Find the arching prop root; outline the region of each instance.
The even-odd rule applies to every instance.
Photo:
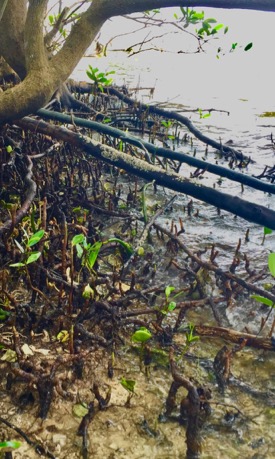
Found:
[[[129,173],[150,181],[155,180],[156,184],[163,186],[178,192],[187,194],[193,197],[230,212],[247,220],[275,230],[275,212],[263,206],[255,204],[201,185],[198,185],[174,172],[169,172],[162,169],[137,158],[118,151],[113,148],[94,141],[78,133],[40,121],[39,121],[27,117],[15,123],[24,129],[30,129],[31,131],[43,133],[67,142],[83,150],[94,157],[119,168],[123,169]]]

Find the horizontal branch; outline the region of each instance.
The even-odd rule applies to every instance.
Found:
[[[274,229],[275,229],[275,212],[265,207],[221,192],[193,182],[184,178],[175,172],[169,172],[165,171],[159,167],[149,164],[142,160],[118,151],[111,147],[102,144],[80,134],[72,132],[65,128],[60,127],[27,117],[17,121],[14,123],[24,129],[29,129],[35,132],[40,132],[70,143],[96,158],[114,166],[123,169],[128,172],[149,181],[155,180],[156,184],[163,186],[178,192],[183,193],[232,213],[254,223]]]
[[[117,89],[110,87],[107,91],[113,94],[121,100],[129,105],[134,106],[141,108],[144,112],[148,113],[152,113],[163,117],[169,119],[177,121],[187,127],[190,132],[198,139],[207,145],[209,145],[216,149],[223,155],[225,154],[241,160],[250,158],[247,157],[239,151],[233,148],[216,141],[203,134],[200,130],[195,127],[190,119],[178,113],[160,108],[157,106],[150,105],[141,103],[141,102],[134,100],[118,91]]]
[[[196,325],[194,329],[195,333],[201,336],[205,336],[222,338],[229,341],[234,343],[241,344],[245,340],[247,346],[260,349],[264,349],[268,350],[275,351],[275,346],[272,338],[267,338],[256,335],[240,332],[234,330],[221,327],[215,327],[199,325]]]
[[[264,192],[275,194],[275,185],[260,180],[242,173],[236,172],[230,169],[198,159],[182,152],[178,152],[165,148],[156,146],[140,138],[135,137],[127,132],[108,126],[108,125],[85,119],[76,117],[73,117],[73,121],[76,126],[85,127],[101,133],[106,134],[138,147],[145,147],[146,150],[153,155],[175,160],[214,174],[246,185]],[[36,113],[43,118],[50,119],[70,124],[72,123],[72,117],[65,114],[44,109],[41,109]]]
[[[130,0],[116,0],[116,3],[111,0],[101,0],[100,5],[102,8],[107,10],[110,17],[158,8],[175,7],[177,6],[193,8],[199,7],[203,7],[231,9],[242,9],[273,12],[275,11],[275,5],[274,0],[179,0]]]

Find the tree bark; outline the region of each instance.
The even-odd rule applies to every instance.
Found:
[[[274,0],[187,0],[178,1],[176,0],[116,0],[116,3],[111,0],[98,0],[102,8],[106,9],[109,13],[110,17],[153,9],[157,8],[174,7],[179,6],[192,8],[201,7],[221,8],[228,9],[241,9],[274,12],[275,10],[275,4]]]
[[[24,41],[24,32],[27,13],[27,0],[9,0],[6,6],[4,13],[0,22],[0,55],[2,55],[6,61],[19,76],[22,80],[26,75]],[[0,6],[3,5],[4,0],[0,0]]]

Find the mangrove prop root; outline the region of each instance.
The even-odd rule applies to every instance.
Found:
[[[181,386],[185,388],[188,392],[187,398],[185,399],[184,404],[187,417],[186,442],[187,446],[187,459],[194,459],[200,457],[201,447],[201,439],[199,422],[200,408],[200,398],[196,387],[191,381],[180,374],[176,366],[174,358],[174,351],[171,346],[169,355],[170,365],[172,376],[175,384],[170,390],[170,396],[172,397],[171,404],[172,406],[173,402],[173,397],[175,397],[177,389]]]
[[[208,172],[228,179],[259,190],[273,194],[275,194],[275,185],[259,179],[216,164],[213,164],[208,161],[199,159],[182,152],[176,151],[166,148],[157,146],[143,139],[140,139],[122,130],[97,122],[77,117],[73,117],[73,121],[76,126],[89,128],[94,131],[120,139],[124,142],[133,145],[146,151],[145,157],[148,159],[148,152],[152,154],[155,157],[159,158],[161,157],[179,162],[180,164],[184,163],[200,169],[201,173]],[[72,120],[71,116],[65,114],[43,109],[39,109],[38,114],[43,118],[59,121],[63,123],[71,124]],[[193,174],[193,178],[197,175]]]
[[[218,385],[222,394],[224,394],[224,390],[229,378],[230,374],[230,366],[231,352],[228,348],[227,346],[223,346],[219,351],[215,357],[213,366]]]
[[[219,142],[213,140],[201,133],[201,131],[194,126],[190,119],[178,113],[166,110],[153,105],[144,104],[134,99],[132,99],[124,93],[113,87],[109,87],[105,90],[108,94],[116,96],[120,100],[130,106],[134,106],[137,111],[151,114],[155,114],[164,118],[177,121],[188,128],[189,131],[197,138],[204,143],[213,147],[220,151],[221,154],[230,155],[240,160],[249,159],[239,151],[232,148],[226,145],[223,145]],[[69,84],[70,90],[83,93],[87,92],[90,93],[92,88],[92,84],[81,82],[81,84],[70,79]]]
[[[36,195],[37,187],[36,183],[32,178],[32,172],[33,164],[31,160],[30,156],[26,156],[27,166],[27,173],[25,177],[25,184],[27,185],[27,189],[26,198],[24,202],[21,207],[13,218],[7,221],[2,225],[0,227],[0,236],[8,231],[12,231],[13,227],[19,223],[27,213]]]
[[[21,120],[16,121],[16,125],[25,129],[30,129],[31,131],[40,132],[70,143],[79,148],[84,149],[86,153],[108,164],[121,168],[130,173],[149,181],[155,180],[155,183],[178,192],[187,194],[195,198],[224,210],[228,211],[247,220],[267,227],[271,229],[275,229],[275,212],[263,206],[249,202],[235,196],[230,195],[202,185],[198,185],[174,172],[169,172],[139,159],[118,151],[113,148],[95,141],[78,133],[73,132],[65,128],[55,126],[26,117]]]
[[[202,260],[202,259],[188,248],[179,238],[168,230],[164,228],[160,225],[154,222],[154,227],[160,232],[166,235],[171,239],[175,241],[182,250],[194,261],[200,266],[208,270],[214,272],[218,276],[225,279],[228,279],[238,284],[249,291],[256,293],[269,299],[275,303],[275,296],[271,293],[251,283],[244,280],[238,276],[228,271],[224,271],[215,264],[211,262]]]
[[[260,337],[256,335],[240,332],[231,329],[220,327],[215,327],[199,325],[195,325],[194,332],[201,336],[216,337],[222,338],[233,343],[242,344],[245,339],[245,346],[256,348],[268,350],[275,351],[275,344],[273,339],[269,337]]]
[[[83,417],[78,429],[77,434],[77,435],[82,437],[82,455],[83,459],[88,459],[88,428],[90,423],[94,417],[96,413],[94,405],[94,401],[89,404],[88,411],[88,413]]]

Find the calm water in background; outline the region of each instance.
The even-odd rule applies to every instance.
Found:
[[[155,35],[161,35],[167,32],[171,33],[155,41],[156,45],[168,51],[163,53],[151,51],[137,54],[129,59],[125,53],[115,53],[114,50],[124,48],[138,42],[148,33],[148,29],[136,35],[125,35],[114,40],[108,48],[108,54],[106,58],[93,58],[82,60],[74,73],[77,78],[86,79],[85,71],[88,63],[103,70],[114,69],[118,72],[114,80],[119,84],[124,82],[133,86],[156,87],[154,99],[162,102],[169,100],[179,104],[188,105],[193,107],[222,109],[230,111],[231,115],[225,122],[237,128],[253,128],[253,123],[249,115],[275,109],[274,74],[275,14],[269,13],[246,11],[210,9],[205,10],[205,17],[215,17],[218,22],[228,26],[230,31],[225,35],[221,32],[219,40],[212,40],[205,48],[206,52],[198,54],[176,54],[180,51],[193,52],[196,48],[196,41],[184,33],[176,33],[177,29],[165,26],[155,29]],[[138,26],[131,21],[121,18],[115,18],[105,24],[100,35],[99,42],[105,44],[110,38],[122,33],[130,32]],[[237,42],[241,46],[245,46],[248,42],[253,42],[253,49],[245,53],[241,48],[233,53],[228,53],[217,60],[216,51],[220,45],[227,52],[233,42]],[[165,10],[165,15],[167,19],[173,20],[173,13],[179,10],[170,8]]]

